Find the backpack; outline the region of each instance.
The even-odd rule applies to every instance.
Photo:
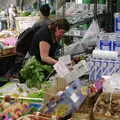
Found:
[[[32,44],[33,39],[35,32],[37,32],[38,29],[40,29],[40,27],[36,27],[36,28],[31,27],[29,28],[28,28],[21,33],[20,34],[18,37],[18,39],[16,43],[16,53],[20,53],[21,54],[24,56],[26,55],[28,51],[30,51]]]

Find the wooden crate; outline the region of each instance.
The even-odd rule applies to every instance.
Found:
[[[79,113],[74,113],[72,119],[73,120],[90,120],[90,118],[89,114]]]
[[[8,56],[9,55],[17,53],[16,52],[16,48],[14,47],[8,47],[10,48],[0,49],[0,57]]]

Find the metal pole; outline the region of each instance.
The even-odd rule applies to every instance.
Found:
[[[65,10],[66,4],[66,0],[63,0],[63,4],[62,2],[63,8],[63,20],[65,17]],[[62,40],[62,45],[61,52],[61,56],[64,55],[64,40]]]
[[[95,21],[97,18],[97,0],[94,0],[94,12],[93,10],[94,16]]]
[[[63,0],[63,18],[65,18],[65,8],[66,0]]]
[[[39,9],[40,11],[41,4],[41,0],[39,0]]]
[[[45,4],[46,4],[46,0],[45,0]]]
[[[24,0],[20,0],[20,10],[22,11],[23,10]]]

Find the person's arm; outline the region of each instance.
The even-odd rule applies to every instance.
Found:
[[[42,40],[39,44],[40,53],[41,59],[42,61],[47,63],[50,64],[56,64],[57,62],[58,61],[53,58],[49,56],[50,46],[47,42],[43,41]]]

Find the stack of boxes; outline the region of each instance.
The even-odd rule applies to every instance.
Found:
[[[100,34],[100,39],[97,45],[97,48],[98,52],[101,51],[104,51],[100,53],[102,53],[106,52],[105,53],[104,55],[102,54],[101,57],[99,53],[99,57],[97,56],[96,58],[93,54],[93,56],[89,58],[88,62],[89,74],[89,80],[98,80],[102,77],[100,76],[107,75],[112,75],[114,73],[120,72],[120,58],[119,60],[120,52],[120,38],[119,33],[115,32],[117,33],[104,33]],[[118,56],[117,57],[113,57],[114,55],[113,56],[111,55],[115,52],[114,51],[116,52]],[[108,55],[106,54],[108,50],[108,53],[112,52],[110,53],[112,54]],[[105,58],[104,56],[105,55]]]

